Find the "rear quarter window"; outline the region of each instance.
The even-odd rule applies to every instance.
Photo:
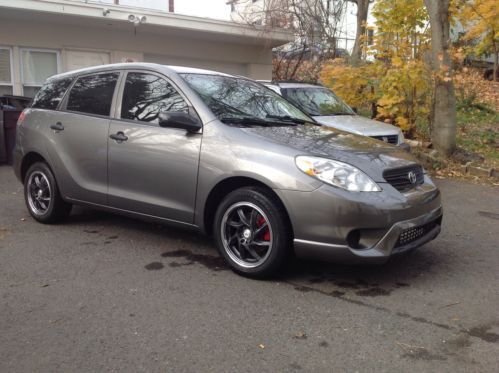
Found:
[[[57,108],[63,97],[66,91],[72,82],[74,77],[67,77],[69,78],[64,78],[50,81],[44,84],[42,88],[39,90],[34,99],[32,105],[33,108],[53,110]]]
[[[80,77],[75,83],[70,91],[66,107],[67,110],[77,112],[105,116],[109,116],[114,92],[119,75],[118,71],[117,73],[112,72]]]

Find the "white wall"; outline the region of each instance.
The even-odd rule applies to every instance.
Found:
[[[179,32],[172,33],[165,29],[162,33],[146,34],[138,28],[136,35],[132,29],[118,29],[111,26],[107,29],[38,22],[22,22],[6,19],[0,17],[0,46],[8,46],[12,47],[13,56],[14,94],[23,94],[20,70],[20,48],[27,47],[54,49],[60,51],[60,72],[67,71],[69,66],[70,51],[95,52],[110,56],[110,62],[122,62],[128,58],[137,61],[156,62],[204,68],[235,74],[245,75],[257,79],[271,79],[271,52],[270,47],[237,44],[183,37]],[[88,61],[96,61],[96,56],[89,56]]]

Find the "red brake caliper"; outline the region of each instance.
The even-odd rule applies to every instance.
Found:
[[[263,240],[266,241],[270,241],[270,232],[268,228],[269,227],[266,227],[263,234]],[[259,217],[259,218],[256,223],[258,227],[262,226],[266,221],[265,220],[263,217]]]

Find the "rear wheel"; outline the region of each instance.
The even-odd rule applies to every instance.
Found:
[[[26,174],[24,182],[24,191],[26,204],[29,211],[33,218],[42,223],[54,223],[60,221],[68,216],[71,210],[72,205],[64,202],[60,194],[54,175],[46,163],[42,162],[37,162],[30,167]]]
[[[223,200],[218,208],[215,218],[214,226],[215,238],[219,251],[234,271],[241,274],[253,277],[268,277],[278,273],[285,263],[291,251],[291,235],[288,220],[283,206],[274,196],[263,188],[251,187],[245,187],[232,192]]]

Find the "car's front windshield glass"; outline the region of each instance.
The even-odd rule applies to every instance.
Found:
[[[179,74],[188,83],[191,88],[199,94],[202,99],[218,118],[227,121],[231,121],[228,119],[250,119],[261,122],[261,124],[270,123],[281,120],[294,124],[313,121],[313,120],[276,93],[262,85],[248,79],[228,76],[190,73]]]
[[[354,111],[331,91],[325,88],[316,87],[304,88],[288,88],[282,89],[284,97],[297,106],[309,115],[314,116],[341,115],[355,115]]]

